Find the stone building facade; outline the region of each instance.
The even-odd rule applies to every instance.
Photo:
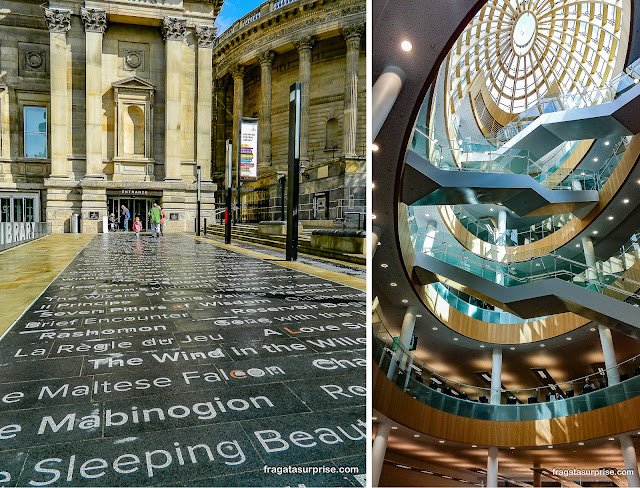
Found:
[[[0,192],[3,219],[47,221],[52,232],[69,232],[72,213],[80,214],[82,232],[100,232],[103,218],[124,204],[146,224],[146,212],[154,200],[166,210],[168,231],[193,230],[196,207],[196,166],[202,166],[203,216],[213,213],[215,185],[211,182],[212,100],[212,49],[216,35],[215,18],[224,0],[157,1],[145,0],[82,1],[78,0],[55,1],[5,0],[0,18]]]
[[[366,2],[361,0],[271,0],[249,13],[220,35],[213,50],[215,75],[213,177],[219,188],[223,187],[225,160],[225,140],[232,139],[236,148],[239,117],[254,117],[259,120],[258,181],[243,182],[241,194],[243,219],[251,221],[284,219],[283,213],[285,209],[288,147],[288,110],[290,86],[297,81],[302,83],[301,144],[300,219],[312,226],[332,225],[336,220],[345,218],[357,223],[357,213],[366,210],[366,69],[365,36]]]
[[[166,231],[192,230],[196,213],[196,167],[202,167],[202,216],[212,220],[216,200],[222,202],[223,177],[226,139],[233,139],[240,116],[258,117],[260,125],[258,181],[245,182],[241,193],[245,220],[280,220],[287,166],[288,104],[289,86],[299,79],[303,88],[303,121],[301,193],[301,218],[327,222],[344,216],[344,210],[365,209],[365,54],[363,48],[366,2],[362,0],[274,0],[266,2],[218,36],[214,21],[225,0],[52,0],[4,0],[0,12],[0,221],[47,221],[52,232],[70,232],[73,214],[80,214],[81,232],[101,232],[103,219],[124,204],[145,223],[151,202],[159,202],[167,216]]]

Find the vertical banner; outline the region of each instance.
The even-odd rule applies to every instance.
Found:
[[[240,168],[240,176],[242,180],[256,180],[258,175],[258,119],[252,118],[243,118],[240,119],[240,132],[239,139],[240,143],[238,160]]]

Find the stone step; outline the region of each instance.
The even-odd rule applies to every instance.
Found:
[[[366,265],[366,257],[361,254],[351,254],[333,250],[318,249],[310,246],[310,236],[300,235],[298,248],[299,252],[315,256],[327,258],[353,264]],[[285,249],[286,245],[286,236],[259,235],[256,228],[252,233],[249,229],[232,228],[232,239],[281,249]],[[225,233],[224,226],[218,225],[209,225],[207,228],[207,233],[220,237],[224,237]]]

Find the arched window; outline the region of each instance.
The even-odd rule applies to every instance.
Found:
[[[145,128],[144,111],[139,107],[134,105],[130,105],[125,112],[124,129],[124,153],[130,155],[144,156],[145,152]]]
[[[335,118],[331,118],[326,122],[325,143],[325,149],[333,149],[338,147],[338,120]]]

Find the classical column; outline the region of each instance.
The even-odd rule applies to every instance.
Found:
[[[416,319],[416,308],[410,305],[406,310],[404,316],[397,348],[394,354],[390,364],[387,376],[389,379],[393,379],[395,373],[398,367],[399,366],[402,371],[407,358],[407,353],[413,333]]]
[[[44,8],[45,21],[50,32],[50,73],[51,113],[50,117],[51,123],[51,178],[68,178],[67,162],[68,148],[68,112],[67,108],[68,92],[68,74],[66,34],[71,28],[71,11],[66,9]]]
[[[490,403],[494,405],[499,405],[501,402],[501,392],[502,386],[501,379],[502,357],[502,349],[497,347],[492,350],[492,361],[491,384],[491,388]]]
[[[239,135],[240,119],[243,115],[244,101],[244,83],[245,65],[237,65],[230,70],[233,77],[234,84],[233,105],[233,126],[232,133],[233,155],[232,159],[234,169],[238,169],[238,161],[237,161],[239,142]]]
[[[383,72],[372,87],[372,106],[373,126],[372,139],[374,141],[392,108],[401,90],[405,78],[405,74],[400,68],[393,66],[388,66]]]
[[[168,16],[163,19],[162,32],[165,43],[166,69],[165,136],[165,180],[181,180],[181,128],[182,108],[181,104],[182,48],[182,43],[187,31],[185,18]]]
[[[259,168],[267,167],[271,165],[271,122],[272,100],[272,71],[274,55],[274,51],[266,51],[257,56],[261,67],[261,101],[259,119],[259,142],[258,153]]]
[[[378,487],[382,468],[386,451],[386,449],[391,428],[391,425],[387,423],[379,423],[377,429],[372,448],[372,487]]]
[[[301,128],[300,141],[300,161],[301,165],[307,165],[309,158],[309,138],[310,116],[310,89],[312,49],[316,42],[315,37],[309,36],[299,40],[296,44],[299,54],[299,81],[301,84],[301,115],[300,124]]]
[[[498,447],[490,447],[488,451],[487,470],[487,488],[497,488],[498,484],[498,454],[499,452]]]
[[[196,109],[197,113],[196,134],[196,163],[201,166],[201,175],[202,181],[211,181],[212,153],[211,149],[212,131],[212,114],[213,80],[212,54],[214,42],[218,29],[210,25],[196,25],[195,32],[198,45],[197,90],[197,104]]]
[[[85,177],[92,178],[105,178],[102,165],[102,49],[103,35],[107,27],[107,15],[105,10],[94,8],[81,8],[81,17],[84,25],[86,41],[86,170]]]
[[[360,45],[364,30],[364,24],[358,24],[343,28],[342,33],[345,39],[347,48],[346,55],[345,90],[344,112],[343,125],[343,153],[346,158],[353,158],[357,156],[356,140],[357,132],[358,102],[358,76],[360,60]]]
[[[226,165],[226,114],[227,110],[226,105],[226,96],[227,80],[218,79],[215,81],[216,97],[216,147],[215,170],[218,172],[224,172]]]

